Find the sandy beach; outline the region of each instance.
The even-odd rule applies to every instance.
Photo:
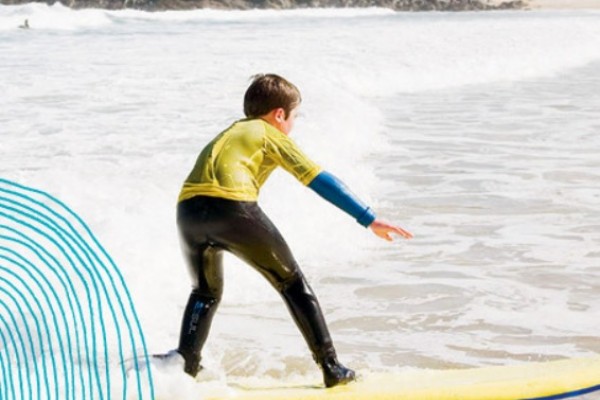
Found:
[[[573,9],[600,9],[600,0],[529,0],[529,8],[534,9],[566,9],[564,10]]]

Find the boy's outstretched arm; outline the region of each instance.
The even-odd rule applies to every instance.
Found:
[[[328,172],[322,171],[310,182],[308,186],[322,197],[352,216],[362,225],[370,228],[378,236],[389,241],[393,240],[389,233],[396,233],[407,239],[412,238],[412,234],[406,231],[401,228],[376,219],[375,213],[351,192],[347,186],[335,176]]]

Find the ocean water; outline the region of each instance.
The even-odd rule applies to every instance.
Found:
[[[303,95],[302,115],[291,135],[313,159],[342,179],[386,220],[399,224],[416,235],[412,241],[383,242],[282,172],[276,172],[262,190],[260,204],[282,231],[321,301],[342,361],[362,372],[475,367],[592,356],[600,352],[597,327],[600,311],[600,12],[588,11],[452,13],[397,13],[385,10],[199,11],[148,13],[136,11],[70,10],[59,5],[0,6],[0,177],[51,192],[79,213],[117,263],[127,281],[151,352],[163,352],[176,347],[181,316],[190,284],[180,253],[174,220],[176,198],[182,182],[205,143],[242,114],[242,96],[253,73],[277,72],[299,85]],[[232,257],[226,257],[225,294],[205,349],[201,383],[167,370],[154,373],[157,394],[195,400],[211,386],[234,382],[319,382],[319,372],[277,293],[249,267]],[[28,18],[31,30],[17,29]]]

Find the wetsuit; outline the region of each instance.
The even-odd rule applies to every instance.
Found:
[[[212,319],[222,295],[223,280],[222,265],[223,251],[229,251],[248,263],[264,276],[281,295],[307,343],[315,359],[322,367],[329,362],[335,362],[335,350],[318,302],[281,234],[256,203],[260,187],[277,166],[281,166],[303,183],[356,218],[362,224],[368,227],[375,215],[354,197],[335,177],[325,172],[304,154],[289,137],[261,119],[249,119],[236,122],[207,145],[199,156],[180,193],[177,218],[184,254],[188,264],[193,286],[184,314],[178,350],[186,359],[185,370],[194,377],[199,370],[200,352],[208,334]]]

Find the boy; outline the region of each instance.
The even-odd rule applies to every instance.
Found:
[[[194,377],[200,370],[201,351],[222,294],[223,277],[221,260],[223,251],[227,250],[247,262],[263,275],[281,295],[323,373],[325,386],[330,387],[354,380],[356,374],[339,362],[318,301],[280,233],[256,203],[259,189],[274,169],[279,165],[323,197],[351,215],[361,224],[386,240],[392,240],[390,233],[396,233],[406,238],[413,237],[409,232],[376,219],[373,211],[358,200],[340,181],[307,158],[288,136],[293,127],[298,107],[301,101],[300,92],[295,86],[280,76],[270,74],[255,76],[244,97],[244,112],[247,118],[236,122],[211,141],[200,154],[180,193],[177,218],[184,253],[192,279],[193,288],[184,313],[177,352],[185,359],[184,371]]]

